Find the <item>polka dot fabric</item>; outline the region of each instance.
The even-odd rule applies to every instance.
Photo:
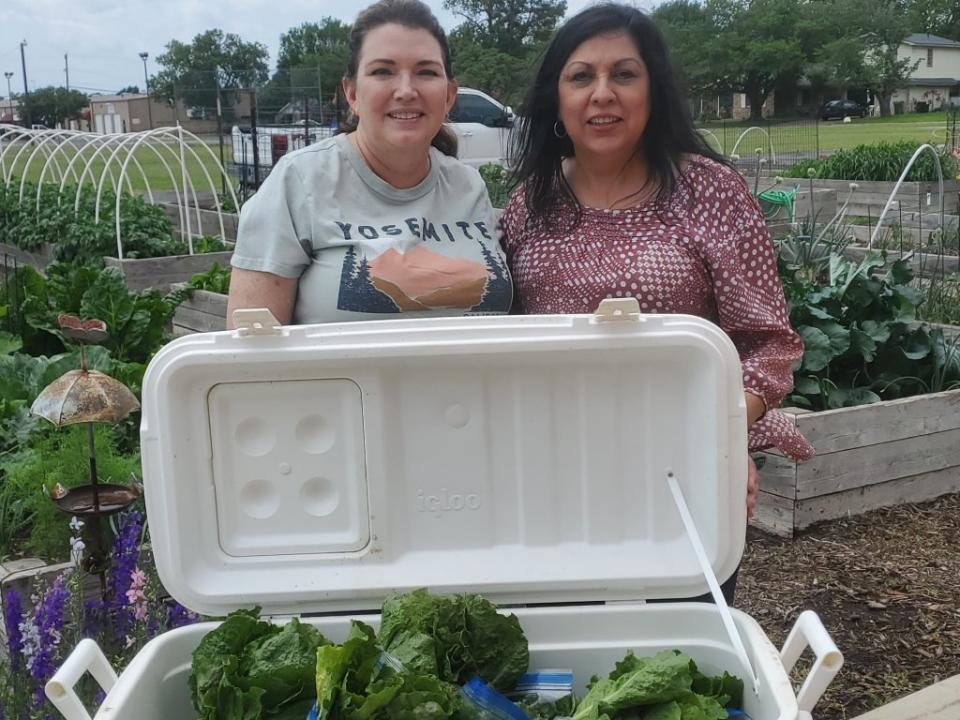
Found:
[[[705,158],[696,158],[684,169],[684,179],[666,203],[652,202],[621,210],[584,208],[581,225],[568,232],[575,214],[571,207],[558,208],[551,226],[529,220],[521,188],[514,192],[502,217],[506,248],[516,289],[525,313],[592,313],[603,298],[636,297],[643,312],[696,314],[717,324],[731,337],[741,356],[744,388],[762,398],[769,410],[750,430],[750,450],[775,447],[798,461],[810,458],[814,450],[786,415],[775,409],[792,386],[792,364],[803,354],[802,340],[790,326],[773,248],[760,211],[742,178],[728,167]]]

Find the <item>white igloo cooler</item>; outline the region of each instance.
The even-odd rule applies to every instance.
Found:
[[[755,720],[805,718],[843,660],[814,613],[802,614],[781,654],[750,616],[724,606],[693,603],[644,604],[647,598],[686,598],[713,591],[740,563],[745,537],[746,420],[738,354],[718,327],[692,316],[639,314],[635,301],[606,301],[594,315],[480,317],[278,327],[266,311],[243,311],[238,330],[182,337],[165,346],[151,362],[144,380],[141,436],[145,491],[154,554],[161,580],[174,598],[195,611],[214,616],[257,605],[279,622],[301,615],[335,642],[344,639],[352,616],[377,625],[376,611],[387,594],[425,587],[436,593],[478,592],[517,615],[530,642],[531,667],[572,667],[580,694],[591,675],[608,673],[629,649],[645,655],[671,648],[684,650],[706,674],[728,671],[745,680],[744,710]],[[72,687],[88,670],[107,692],[95,720],[184,720],[195,717],[188,686],[192,652],[213,622],[173,630],[150,641],[118,678],[94,642],[83,640],[46,687],[47,695],[68,720],[90,720]],[[798,695],[786,674],[808,644],[817,657]]]

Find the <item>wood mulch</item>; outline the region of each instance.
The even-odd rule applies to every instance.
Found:
[[[927,503],[904,505],[821,524],[789,540],[750,530],[737,590],[737,606],[755,618],[779,648],[800,611],[811,608],[818,613],[846,660],[842,669],[815,709],[815,720],[847,720],[960,672],[960,495],[949,495]]]

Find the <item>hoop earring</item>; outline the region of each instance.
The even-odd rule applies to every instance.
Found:
[[[559,120],[554,123],[553,128],[554,135],[559,139],[567,138],[567,134],[565,129]],[[561,134],[560,129],[564,130]]]

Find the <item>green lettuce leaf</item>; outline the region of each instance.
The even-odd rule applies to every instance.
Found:
[[[399,660],[408,671],[420,675],[433,675],[447,682],[462,684],[476,675],[499,691],[512,690],[518,677],[527,670],[529,659],[528,644],[516,617],[499,613],[494,605],[480,596],[471,594],[448,597],[432,596],[423,589],[392,597],[384,603],[379,637],[384,649]]]

